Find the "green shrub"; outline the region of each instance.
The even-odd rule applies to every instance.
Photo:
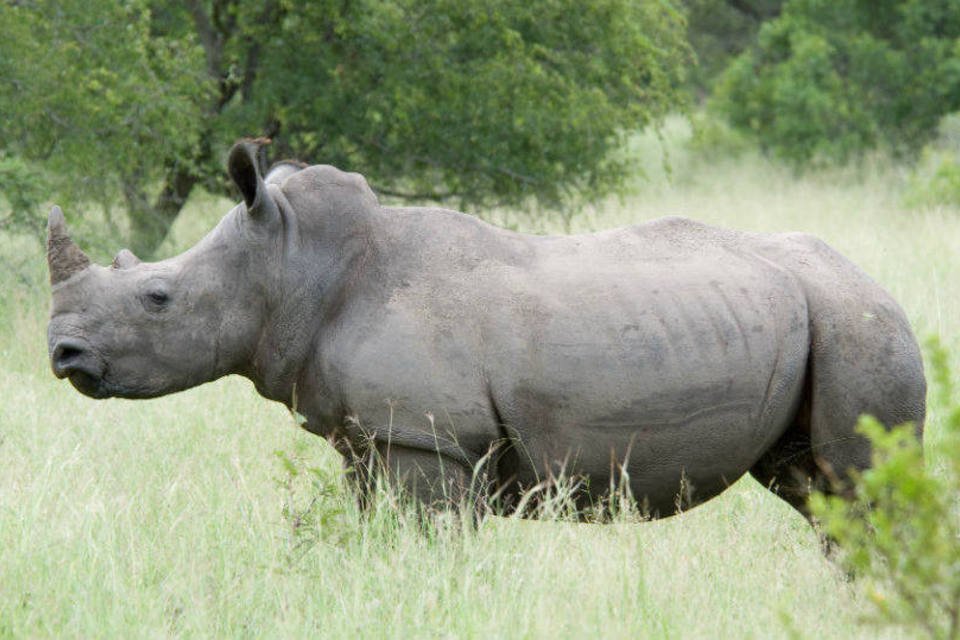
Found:
[[[155,253],[195,187],[228,195],[223,173],[224,153],[242,135],[271,137],[273,159],[290,158],[327,163],[367,175],[378,194],[406,201],[441,200],[476,211],[492,207],[568,209],[611,193],[622,192],[635,167],[620,151],[633,132],[654,126],[688,101],[683,82],[692,60],[682,8],[676,1],[589,0],[477,1],[450,0],[223,2],[188,3],[167,1],[37,0],[0,3],[0,137],[8,154],[42,165],[59,197],[75,204],[122,201],[132,250],[144,256]]]
[[[718,83],[713,104],[737,128],[751,134],[773,154],[799,165],[844,161],[879,146],[900,154],[914,154],[934,135],[941,116],[960,108],[960,3],[944,0],[900,0],[878,3],[859,0],[789,0],[778,17],[762,25],[755,45],[733,61]]]
[[[943,206],[960,206],[960,162],[957,155],[953,153],[930,150],[925,150],[919,169],[911,177],[904,196],[905,205],[912,208]]]
[[[919,630],[934,638],[960,638],[960,514],[957,497],[960,493],[960,401],[956,398],[945,351],[933,340],[928,346],[929,360],[937,394],[930,416],[940,427],[940,438],[928,439],[926,465],[923,446],[917,439],[911,424],[888,430],[868,416],[862,419],[858,428],[873,445],[873,467],[855,477],[855,499],[848,501],[815,493],[811,500],[812,511],[823,525],[825,533],[835,539],[842,549],[840,561],[859,580],[873,605],[873,621]]]
[[[10,156],[0,149],[0,230],[36,232],[43,227],[42,219],[39,215],[39,205],[45,193],[45,181],[36,168],[17,157]]]
[[[905,205],[912,208],[947,206],[960,207],[960,113],[954,113],[943,118],[939,124],[937,138],[924,148],[921,158],[912,169],[905,191],[904,200]]]
[[[274,451],[282,470],[274,480],[281,493],[281,513],[288,539],[292,560],[319,544],[338,546],[354,533],[355,523],[351,521],[346,494],[338,470],[309,463],[306,456],[307,445],[301,441],[291,452],[280,450]]]
[[[690,145],[691,149],[701,157],[718,158],[722,157],[737,158],[748,151],[756,150],[756,145],[753,139],[740,130],[732,127],[726,120],[714,117],[708,113],[697,113],[691,119],[693,130]]]
[[[683,0],[682,4],[686,10],[688,25],[688,37],[697,57],[697,65],[690,70],[690,83],[697,94],[706,95],[713,81],[724,69],[733,57],[741,53],[752,44],[762,23],[779,15],[784,0]]]

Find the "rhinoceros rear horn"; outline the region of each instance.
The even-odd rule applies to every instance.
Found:
[[[244,199],[248,212],[255,215],[265,206],[265,184],[261,176],[258,157],[260,146],[269,141],[262,139],[244,140],[235,144],[230,151],[228,162],[228,173],[240,191]]]
[[[47,254],[51,284],[56,284],[87,268],[90,264],[90,260],[78,246],[72,241],[67,232],[64,216],[59,206],[53,206],[49,214],[48,219]]]

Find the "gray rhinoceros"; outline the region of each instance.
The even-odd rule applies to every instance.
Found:
[[[748,472],[804,514],[810,486],[841,492],[849,471],[869,465],[869,444],[853,430],[859,415],[872,414],[888,426],[911,421],[922,431],[926,387],[919,350],[903,312],[883,289],[837,252],[809,234],[741,234],[674,217],[584,236],[531,236],[500,229],[467,215],[442,209],[382,207],[362,176],[327,166],[286,166],[262,179],[253,143],[240,143],[231,150],[227,170],[244,197],[197,246],[174,258],[145,264],[124,249],[109,267],[93,265],[67,235],[59,208],[49,214],[48,255],[53,295],[48,345],[53,371],[89,397],[147,398],[175,392],[233,373],[250,378],[261,395],[294,408],[306,418],[305,429],[329,439],[349,464],[366,470],[369,457],[377,454],[388,474],[425,503],[462,499],[479,468],[505,510],[515,509],[522,491],[547,485],[561,475],[578,480],[578,500],[600,500],[622,482],[653,516],[674,514],[681,489],[691,504],[710,499]]]

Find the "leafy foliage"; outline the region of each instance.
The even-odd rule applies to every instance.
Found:
[[[680,15],[666,4],[603,0],[585,4],[563,0],[529,3],[491,1],[470,3],[442,0],[434,3],[392,2],[379,10],[355,2],[346,16],[316,4],[284,24],[284,40],[300,43],[296,49],[274,49],[268,68],[297,68],[302,81],[294,85],[281,76],[264,77],[264,95],[282,95],[283,108],[275,113],[280,130],[292,132],[285,140],[297,154],[328,159],[345,166],[362,166],[384,191],[454,197],[466,205],[519,204],[532,195],[551,206],[559,206],[572,189],[592,196],[617,186],[627,167],[614,153],[626,134],[658,119],[679,101],[677,82],[685,58]],[[316,90],[322,87],[323,99],[317,100]]]
[[[281,467],[281,472],[275,479],[275,483],[282,493],[281,515],[285,524],[292,559],[318,544],[341,545],[346,538],[354,533],[349,522],[341,479],[331,469],[307,463],[304,456],[304,445],[301,440],[299,445],[291,452],[278,449],[275,453]]]
[[[0,74],[15,90],[0,93],[0,109],[5,115],[0,128],[7,155],[40,164],[58,194],[67,199],[107,204],[124,195],[133,216],[143,213],[142,191],[163,177],[163,160],[188,156],[197,142],[198,128],[186,124],[201,119],[200,103],[209,90],[207,80],[195,71],[203,51],[188,41],[153,38],[149,8],[142,2],[119,3],[40,0],[0,5]]]
[[[937,137],[929,144],[925,146],[917,162],[912,167],[903,199],[905,205],[913,208],[938,207],[960,207],[960,112],[944,117],[939,124]]]
[[[30,217],[20,214],[37,206],[43,197],[44,189],[44,182],[43,177],[33,170],[28,164],[18,157],[8,157],[0,151],[0,194],[3,194],[8,211],[0,207],[0,229],[19,230],[29,229]]]
[[[905,196],[905,203],[910,207],[941,206],[945,205],[949,206],[960,207],[960,163],[954,154],[938,153],[924,150],[922,165],[932,165],[932,169],[928,172],[917,171],[911,178]]]
[[[0,96],[1,130],[7,155],[41,163],[66,198],[104,204],[121,195],[129,212],[135,250],[149,254],[157,247],[195,185],[225,191],[220,157],[240,135],[265,135],[274,139],[276,155],[329,163],[368,174],[382,193],[416,199],[454,199],[463,206],[511,205],[560,207],[619,188],[629,165],[617,151],[629,133],[654,123],[684,102],[683,73],[689,62],[682,12],[671,2],[540,0],[527,3],[493,0],[465,3],[449,0],[251,1],[247,0],[169,1],[36,0],[4,4],[0,11],[0,72],[17,90]]]
[[[861,0],[788,0],[779,17],[762,25],[756,44],[731,63],[718,87],[714,103],[736,128],[752,133],[765,148],[797,165],[844,161],[878,145],[898,153],[914,153],[933,135],[940,117],[960,108],[960,4],[949,0],[888,0],[880,3]]]
[[[696,55],[698,64],[691,74],[693,87],[702,95],[708,94],[714,80],[724,70],[731,60],[752,45],[763,22],[776,18],[785,0],[683,0],[688,16],[688,37]]]
[[[943,412],[942,437],[929,451],[928,465],[924,465],[923,446],[916,436],[913,425],[904,425],[888,431],[871,417],[862,418],[859,428],[873,446],[873,467],[857,477],[855,498],[852,502],[815,493],[811,501],[813,512],[846,552],[842,561],[855,574],[863,576],[878,620],[924,631],[933,638],[960,638],[960,514],[957,496],[960,491],[960,406],[953,386],[946,352],[933,341],[928,350],[931,369],[938,392],[937,413]]]

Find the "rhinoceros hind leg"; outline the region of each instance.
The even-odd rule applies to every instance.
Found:
[[[808,502],[811,492],[816,491],[833,495],[838,486],[830,480],[829,474],[823,470],[818,462],[811,445],[809,413],[809,402],[804,402],[804,406],[796,418],[794,424],[777,442],[750,470],[750,475],[804,516],[817,534],[824,556],[832,559],[835,555],[835,541],[825,534],[810,511]]]
[[[816,461],[811,447],[809,402],[804,401],[792,425],[781,437],[757,462],[750,470],[750,474],[762,485],[796,509],[815,526],[808,508],[808,499],[812,490],[829,491],[830,485]]]
[[[849,495],[852,490],[851,472],[867,469],[872,461],[869,441],[855,430],[861,414],[870,414],[889,428],[911,421],[916,427],[918,437],[922,437],[926,388],[919,351],[905,319],[893,308],[880,306],[874,312],[832,323],[813,321],[815,340],[811,350],[802,402],[791,426],[749,471],[755,478],[802,513],[817,528],[809,512],[807,501],[812,490],[834,495]]]
[[[801,405],[791,427],[750,472],[806,515],[806,501],[811,489],[843,495],[851,492],[850,471],[866,469],[871,463],[870,443],[855,430],[860,416],[868,413],[889,428],[909,421],[916,425],[918,437],[922,437],[926,389],[920,351],[904,312],[884,290],[849,261],[820,240],[805,234],[784,234],[770,256],[796,275],[806,292],[809,319],[810,345]]]

